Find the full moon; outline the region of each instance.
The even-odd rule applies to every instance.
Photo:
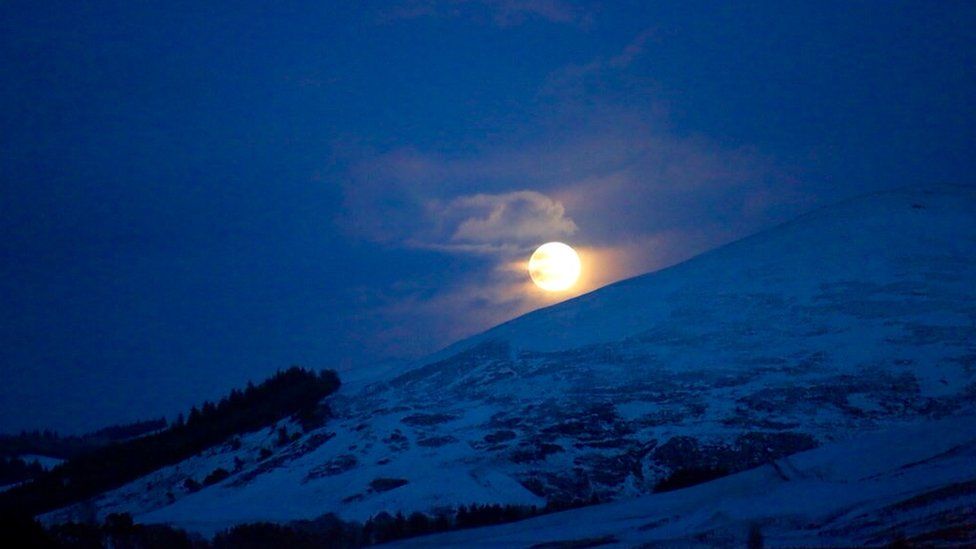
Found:
[[[546,291],[561,291],[570,288],[577,280],[580,274],[581,266],[580,258],[573,248],[561,242],[549,242],[538,247],[530,258],[528,266],[529,274],[536,285]]]

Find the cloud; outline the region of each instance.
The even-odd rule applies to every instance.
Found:
[[[534,245],[574,234],[579,228],[566,214],[564,206],[559,202],[537,191],[524,190],[498,194],[488,194],[482,193],[459,197],[446,201],[434,200],[427,205],[431,218],[439,220],[439,225],[449,232],[442,241],[432,243],[446,250],[455,249],[459,251],[486,250],[501,250]]]
[[[659,269],[793,216],[809,206],[809,198],[785,167],[748,148],[727,148],[700,137],[674,135],[652,114],[624,106],[575,111],[544,127],[544,138],[515,145],[500,143],[462,154],[401,149],[363,156],[345,188],[351,233],[394,247],[429,250],[471,259],[439,283],[377,298],[370,309],[383,323],[380,345],[402,354],[419,355],[528,311],[628,277]],[[584,261],[584,277],[571,293],[548,294],[533,286],[526,275],[526,261],[534,246],[550,240],[564,240],[578,249]]]
[[[572,64],[558,69],[549,74],[546,81],[541,90],[541,95],[556,95],[579,94],[586,91],[586,87],[590,82],[617,76],[632,66],[644,53],[648,44],[656,35],[656,30],[652,27],[640,32],[621,49],[616,54],[597,58],[581,64]]]
[[[501,26],[507,26],[520,24],[530,18],[539,18],[551,22],[569,24],[579,23],[586,20],[585,12],[579,7],[560,0],[510,0],[498,2],[486,2],[496,6],[495,22]]]
[[[619,69],[627,68],[644,52],[648,41],[655,36],[655,30],[652,28],[648,28],[639,33],[624,47],[622,51],[612,57],[603,64],[604,66]]]
[[[374,298],[371,306],[362,313],[362,320],[370,325],[370,341],[364,341],[366,345],[381,347],[392,355],[404,357],[420,356],[545,304],[551,303],[551,299],[537,292],[532,283],[513,273],[506,272],[504,266],[496,269],[487,269],[484,274],[447,285],[432,294],[422,291],[399,295],[381,295]]]
[[[814,197],[788,166],[747,146],[723,144],[698,135],[677,132],[669,127],[666,105],[654,100],[653,91],[638,85],[625,86],[629,94],[598,98],[562,79],[566,93],[550,86],[559,79],[548,79],[549,91],[538,98],[538,115],[520,127],[459,150],[422,150],[412,147],[395,147],[386,151],[358,150],[344,161],[351,167],[343,187],[345,216],[337,220],[352,237],[368,239],[392,247],[442,253],[456,259],[457,268],[428,284],[375,296],[369,310],[380,322],[382,345],[406,354],[422,354],[522,313],[628,277],[660,269],[792,217],[814,205]],[[572,293],[547,294],[532,285],[526,274],[526,261],[533,247],[549,240],[565,240],[580,251],[585,274]],[[617,54],[554,72],[583,81],[612,74],[623,78],[653,38],[652,31],[644,31]]]
[[[581,25],[589,24],[591,18],[588,12],[576,3],[563,0],[408,0],[385,9],[381,17],[385,20],[407,20],[427,17],[448,18],[462,18],[475,21],[483,21],[502,28],[517,26],[533,20],[538,20],[556,24]]]

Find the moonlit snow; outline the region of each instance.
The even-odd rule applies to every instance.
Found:
[[[831,206],[664,270],[630,279],[511,321],[448,348],[423,361],[346,385],[329,403],[338,416],[286,447],[273,447],[274,427],[244,436],[240,448],[217,447],[83,504],[47,514],[46,521],[68,519],[95,508],[99,515],[130,511],[138,522],[165,522],[207,534],[242,521],[309,519],[332,511],[347,519],[363,520],[381,511],[428,512],[474,502],[542,505],[549,500],[595,497],[612,503],[498,527],[490,533],[458,532],[442,539],[468,547],[478,540],[550,541],[561,532],[570,537],[614,536],[625,541],[684,539],[701,534],[738,537],[750,522],[763,522],[771,538],[797,544],[870,543],[873,535],[904,520],[906,532],[930,527],[939,512],[960,502],[949,497],[899,513],[889,510],[911,497],[976,479],[972,414],[976,413],[976,192],[949,186],[876,194]],[[721,468],[735,475],[676,492],[650,495],[658,482],[688,465]],[[191,494],[181,487],[186,477],[200,479],[219,466],[232,470],[236,457],[243,465],[229,479]],[[396,479],[395,488],[377,489],[376,479]],[[261,459],[260,448],[273,448],[273,457]]]

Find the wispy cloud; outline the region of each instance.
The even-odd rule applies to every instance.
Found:
[[[409,0],[387,7],[381,16],[386,20],[416,19],[425,17],[458,18],[487,22],[499,27],[512,27],[534,20],[558,24],[582,25],[591,21],[587,11],[577,3],[564,0]]]
[[[522,248],[546,241],[570,236],[579,228],[566,214],[564,206],[559,202],[539,192],[523,190],[497,194],[479,193],[446,200],[433,200],[428,203],[427,209],[431,219],[436,221],[442,232],[435,241],[427,244],[445,250],[498,252]],[[421,241],[413,241],[420,246],[425,244]]]
[[[426,351],[537,307],[625,278],[670,265],[713,247],[784,220],[809,207],[812,200],[790,169],[750,148],[725,146],[700,136],[679,134],[669,129],[667,114],[645,89],[632,101],[579,100],[575,92],[554,95],[547,114],[498,141],[487,141],[462,153],[401,147],[384,152],[363,152],[351,161],[353,167],[344,188],[346,216],[338,221],[352,234],[396,247],[425,249],[477,259],[481,268],[460,270],[441,286],[420,288],[377,299],[374,311],[391,325],[402,326],[386,334],[403,352]],[[526,274],[526,261],[533,247],[549,240],[564,240],[581,251],[585,276],[571,293],[552,295],[533,287]],[[585,79],[598,72],[622,72],[639,57],[654,35],[649,31],[636,36],[620,53],[562,73]],[[424,343],[399,337],[413,325],[437,326],[423,335]]]
[[[528,19],[533,17],[556,23],[573,24],[582,22],[587,19],[586,12],[580,7],[564,1],[556,0],[509,0],[496,2],[486,2],[486,4],[495,4],[497,11],[494,19],[501,26],[519,24]]]
[[[552,72],[548,77],[541,91],[542,95],[562,95],[582,92],[590,81],[613,76],[631,67],[644,53],[648,43],[655,38],[656,32],[653,27],[644,30],[638,34],[620,50],[612,55],[595,58],[584,63],[567,65]]]
[[[397,247],[416,248],[481,257],[483,268],[456,272],[450,284],[378,300],[376,310],[389,324],[402,326],[385,335],[400,352],[427,351],[540,306],[625,278],[669,265],[793,215],[808,205],[806,194],[785,168],[747,148],[727,149],[702,138],[672,135],[655,117],[628,108],[575,111],[573,124],[552,124],[563,128],[528,146],[513,147],[501,145],[462,156],[402,149],[362,158],[346,188],[347,229],[360,236]],[[530,284],[524,267],[533,247],[549,240],[565,240],[581,251],[585,276],[571,294],[547,294]],[[403,338],[399,332],[415,325],[438,326],[417,341]]]

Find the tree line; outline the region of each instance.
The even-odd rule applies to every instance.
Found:
[[[546,507],[478,503],[460,506],[451,512],[432,515],[416,512],[410,514],[381,512],[363,523],[343,520],[331,513],[313,520],[305,520],[282,524],[265,522],[241,524],[218,533],[211,539],[164,525],[144,525],[135,523],[129,514],[110,514],[102,524],[68,523],[44,527],[32,518],[23,516],[15,521],[11,516],[0,521],[0,534],[9,539],[30,540],[30,547],[47,548],[75,547],[94,548],[106,547],[140,549],[252,549],[275,548],[303,549],[358,548],[413,537],[476,527],[496,525],[525,519],[566,508],[564,506]]]
[[[162,467],[175,464],[218,444],[233,436],[261,429],[289,416],[295,416],[305,423],[319,421],[328,416],[328,407],[320,407],[320,400],[338,390],[340,383],[338,376],[333,370],[314,372],[297,366],[277,373],[257,386],[250,382],[244,390],[236,389],[216,403],[206,402],[199,408],[193,406],[185,420],[181,417],[171,425],[158,432],[102,446],[76,456],[29,482],[0,493],[0,512],[24,512],[32,516],[78,502],[123,485]]]
[[[0,457],[15,457],[29,454],[40,455],[62,459],[70,459],[103,446],[167,428],[165,417],[143,421],[106,427],[93,432],[81,435],[63,435],[51,430],[24,430],[17,434],[0,435]]]

